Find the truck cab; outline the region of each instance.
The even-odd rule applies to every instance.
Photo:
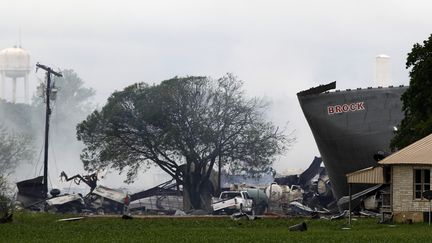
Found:
[[[249,195],[247,191],[225,191],[220,194],[218,199],[214,200],[212,204],[213,212],[217,213],[222,212],[229,214],[233,213],[236,211],[248,212],[252,212],[252,208],[253,200]]]

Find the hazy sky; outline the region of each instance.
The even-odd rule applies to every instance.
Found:
[[[1,11],[0,20],[0,49],[11,47],[19,42],[18,33],[21,28],[21,45],[30,52],[32,64],[38,62],[55,67],[74,69],[87,85],[97,90],[96,102],[102,105],[111,93],[135,82],[142,81],[156,83],[174,76],[191,75],[205,75],[217,78],[228,72],[232,72],[245,82],[247,93],[254,96],[264,96],[274,103],[269,115],[274,122],[282,126],[289,121],[288,130],[295,130],[298,140],[293,149],[276,161],[275,168],[280,171],[290,168],[304,168],[319,154],[311,133],[298,104],[296,92],[336,80],[339,89],[373,86],[375,56],[384,53],[391,57],[391,69],[394,85],[408,84],[408,73],[405,67],[406,55],[414,43],[424,41],[432,32],[432,1],[341,1],[330,0],[324,1],[251,1],[220,0],[131,1],[94,1],[83,0],[65,1],[43,0],[36,1],[0,0]],[[33,75],[31,93],[37,85]],[[81,165],[77,157],[77,167]]]

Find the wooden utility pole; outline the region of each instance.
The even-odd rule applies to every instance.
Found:
[[[48,190],[48,148],[49,142],[48,144],[49,134],[49,120],[51,112],[50,104],[51,84],[51,74],[53,74],[58,77],[62,77],[62,74],[54,71],[51,68],[41,64],[37,63],[36,66],[46,71],[46,79],[47,79],[45,95],[46,101],[46,106],[45,127],[45,136],[44,157],[44,168],[43,183],[44,187],[43,188],[44,197],[47,198]]]
[[[352,207],[351,209],[352,205],[352,183],[349,183],[349,217],[348,215],[349,220],[349,224],[351,227],[351,223],[352,217],[351,219]]]

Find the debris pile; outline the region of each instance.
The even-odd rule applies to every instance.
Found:
[[[318,157],[315,157],[308,169],[299,175],[298,174],[275,178],[275,183],[273,183],[265,189],[269,199],[269,206],[271,211],[294,215],[305,215],[309,216],[317,212],[326,213],[334,213],[338,211],[335,198],[333,197],[331,184],[325,168],[321,165],[322,159]]]
[[[42,183],[43,177],[41,176],[30,180],[22,181],[17,183],[18,190],[17,199],[18,202],[17,209],[23,208],[38,211],[43,211],[65,213],[91,213],[95,214],[114,213],[119,214],[127,212],[130,200],[129,196],[125,193],[121,191],[105,187],[100,185],[98,186],[91,184],[91,190],[85,197],[80,194],[68,194],[60,195],[60,191],[57,189],[50,190],[51,198],[44,198],[43,184]],[[75,183],[79,184],[80,180],[87,177],[75,176],[70,179],[75,179]],[[61,176],[67,178],[63,171]]]
[[[339,209],[348,203],[348,197],[343,197],[337,202],[333,196],[331,184],[325,168],[321,166],[322,162],[321,158],[315,157],[308,169],[299,174],[276,177],[272,183],[265,186],[240,184],[232,185],[227,191],[222,191],[219,198],[213,198],[212,203],[214,214],[224,213],[233,214],[233,218],[245,217],[246,213],[253,215],[260,215],[268,213],[315,218],[325,217],[331,219],[346,217],[346,212],[340,213]],[[63,171],[60,177],[68,181],[72,180],[77,184],[83,182],[90,187],[90,192],[84,196],[80,194],[65,194],[61,195],[58,189],[50,190],[51,198],[44,198],[43,181],[43,176],[17,183],[19,207],[39,211],[44,211],[64,213],[105,214],[141,214],[145,212],[153,212],[158,214],[175,215],[191,215],[199,212],[183,212],[183,193],[181,185],[178,185],[174,179],[148,189],[129,195],[125,192],[97,185],[97,174],[68,176]],[[378,216],[377,210],[384,201],[381,196],[389,189],[379,185],[352,196],[352,200],[358,200],[360,206],[355,213],[365,216]],[[210,212],[200,212],[199,214],[207,214]]]

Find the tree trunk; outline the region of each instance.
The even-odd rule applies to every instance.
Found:
[[[213,191],[213,187],[211,183],[207,180],[201,183],[202,177],[201,175],[197,176],[193,176],[195,180],[190,180],[190,183],[185,183],[183,186],[183,205],[185,211],[194,210],[204,210],[210,213],[212,211],[211,204],[211,196]]]

